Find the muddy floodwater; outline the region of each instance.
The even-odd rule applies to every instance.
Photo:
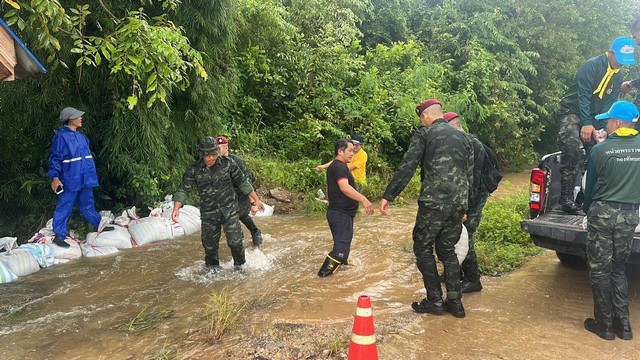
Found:
[[[0,285],[0,359],[146,359],[150,358],[207,359],[303,359],[346,358],[345,354],[320,351],[311,356],[302,349],[291,351],[291,346],[327,347],[348,344],[358,295],[365,294],[371,297],[380,359],[640,359],[639,341],[604,341],[582,329],[583,319],[592,315],[592,301],[586,269],[562,266],[551,251],[536,256],[521,269],[501,278],[483,278],[484,291],[463,296],[467,318],[415,314],[409,304],[424,297],[422,281],[413,261],[411,236],[417,205],[412,205],[392,208],[389,216],[358,214],[351,256],[354,264],[322,280],[315,275],[331,245],[331,237],[323,215],[276,216],[255,219],[265,236],[265,243],[257,249],[246,236],[247,262],[242,272],[234,270],[225,240],[221,241],[222,272],[208,275],[203,269],[203,251],[198,234],[123,251],[111,256],[84,259],[43,269],[12,284]],[[242,306],[240,321],[218,341],[207,341],[207,316],[210,294],[226,291],[232,303]],[[640,267],[629,267],[632,327],[640,338]],[[322,328],[323,332],[305,339],[277,338],[283,326],[291,329]],[[511,192],[526,186],[529,174],[523,173],[508,178],[497,194]],[[165,349],[173,349],[170,357],[161,357]],[[259,347],[271,356],[263,355],[255,348]],[[326,337],[328,330],[338,335]]]

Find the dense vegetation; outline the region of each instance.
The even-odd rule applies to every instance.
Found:
[[[56,200],[46,177],[48,150],[60,108],[71,105],[87,111],[83,129],[91,140],[102,186],[98,189],[99,207],[116,211],[132,204],[144,209],[174,190],[186,165],[194,159],[194,146],[203,135],[229,135],[232,149],[251,158],[260,184],[285,185],[306,193],[316,189],[323,179],[309,168],[330,158],[334,139],[355,132],[366,137],[371,185],[368,191],[375,201],[397,164],[418,122],[413,110],[417,102],[433,96],[443,101],[447,110],[461,113],[469,130],[494,147],[503,163],[518,167],[532,162],[537,152],[554,148],[558,101],[578,66],[586,59],[605,51],[614,37],[629,34],[629,26],[638,12],[638,3],[626,1],[454,0],[166,0],[162,1],[132,0],[70,1],[18,0],[19,10],[0,0],[0,13],[50,71],[41,78],[0,84],[0,125],[3,130],[0,142],[0,235],[30,234],[50,216]]]

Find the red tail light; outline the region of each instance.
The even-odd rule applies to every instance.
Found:
[[[537,216],[539,211],[541,210],[544,203],[544,199],[546,188],[545,189],[546,183],[547,174],[546,170],[538,168],[534,168],[531,173],[530,182],[530,203],[529,201],[530,212],[532,216]]]

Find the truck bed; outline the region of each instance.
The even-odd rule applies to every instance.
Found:
[[[536,245],[563,253],[586,257],[586,239],[587,231],[583,229],[582,224],[585,214],[573,215],[566,214],[559,210],[554,209],[533,219],[524,220],[521,224],[522,229],[531,235],[532,240]],[[636,233],[634,237],[634,242],[632,246],[632,253],[629,261],[635,263],[640,263],[640,234]]]

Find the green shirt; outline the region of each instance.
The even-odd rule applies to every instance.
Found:
[[[640,137],[637,132],[624,136],[614,132],[604,141],[594,146],[591,150],[588,160],[586,186],[584,193],[583,209],[586,213],[593,201],[609,201],[628,204],[640,204],[640,192],[637,187],[640,182]]]
[[[601,99],[598,94],[593,94],[600,84],[608,69],[608,61],[606,53],[587,60],[578,70],[574,82],[567,91],[561,101],[561,112],[577,114],[581,121],[583,126],[588,125],[592,125],[596,122],[593,116],[606,112],[619,97],[623,80],[623,73],[620,71],[612,76]]]

